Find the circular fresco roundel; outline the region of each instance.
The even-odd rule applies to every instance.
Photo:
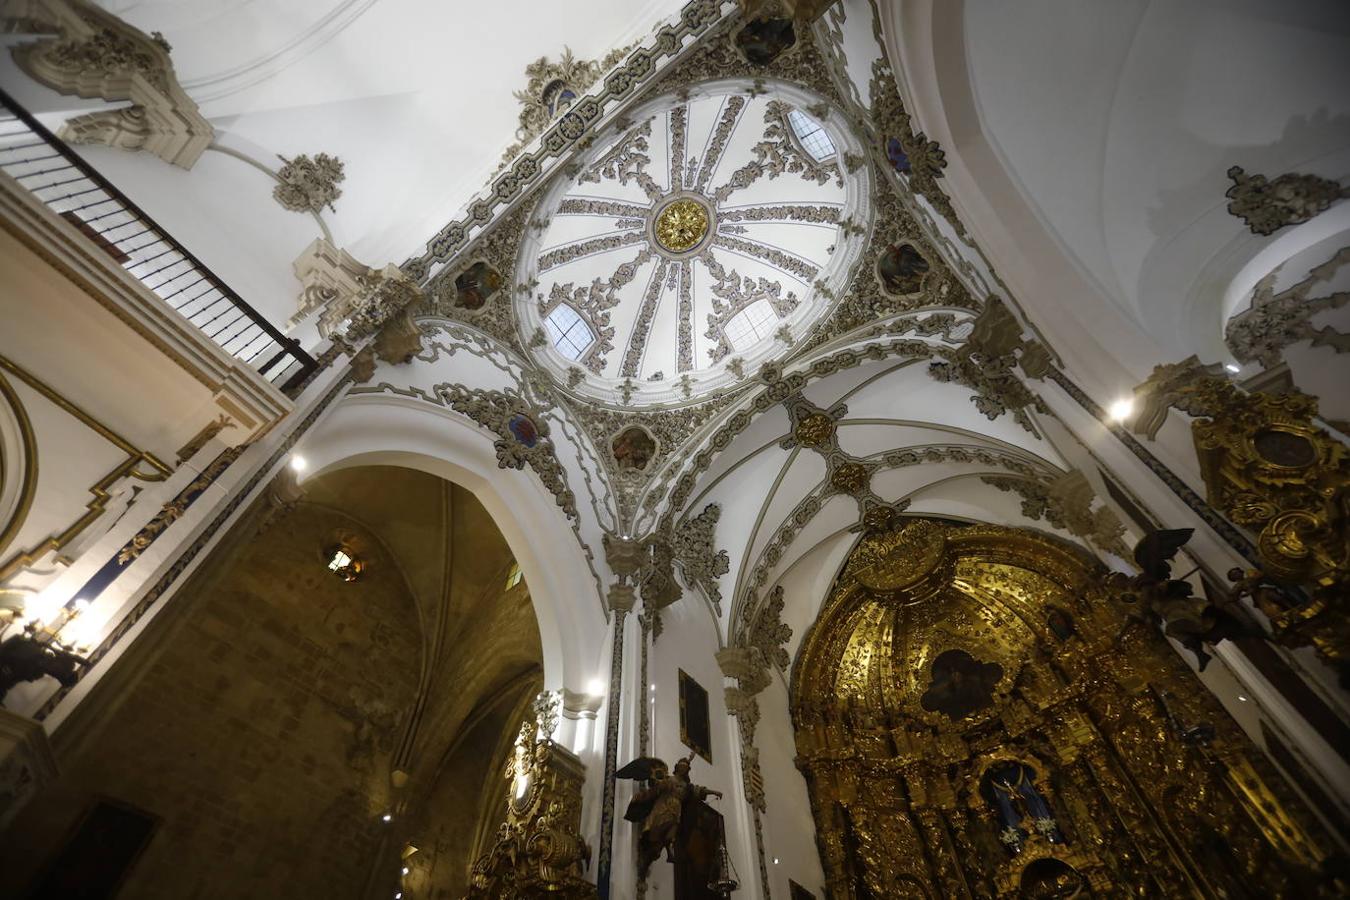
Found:
[[[781,356],[833,306],[860,255],[870,212],[866,166],[845,165],[845,154],[861,154],[861,146],[842,125],[843,119],[817,98],[795,87],[769,85],[767,91],[727,80],[647,103],[601,137],[545,195],[523,240],[516,283],[532,287],[514,298],[523,340],[560,381],[596,401],[636,405],[689,402],[752,377],[761,364]]]

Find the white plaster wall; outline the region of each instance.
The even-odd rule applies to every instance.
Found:
[[[729,850],[744,890],[757,873],[753,846],[745,843],[744,805],[736,802],[740,778],[740,761],[734,720],[726,714],[722,687],[724,680],[714,655],[718,648],[717,626],[702,600],[692,591],[686,591],[683,598],[662,611],[663,631],[650,650],[648,666],[648,684],[644,689],[651,712],[651,753],[673,766],[676,760],[692,752],[680,741],[679,698],[679,670],[683,670],[708,691],[712,742],[712,765],[696,755],[692,764],[691,781],[723,792],[725,797],[708,801],[725,816]],[[673,867],[662,860],[653,864],[647,897],[673,899]],[[620,824],[620,839],[625,839],[625,826]],[[615,813],[621,818],[623,805]]]

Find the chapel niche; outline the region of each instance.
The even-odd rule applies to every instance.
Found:
[[[1043,898],[1153,896],[1300,898],[1340,895],[1323,868],[1331,840],[1294,798],[1264,758],[1154,628],[1130,614],[1105,586],[1105,569],[1079,549],[1031,531],[906,517],[895,530],[866,534],[851,553],[794,664],[790,693],[799,767],[807,781],[828,896],[841,900],[912,898]]]

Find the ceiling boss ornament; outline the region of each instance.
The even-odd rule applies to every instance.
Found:
[[[312,157],[306,154],[301,154],[291,159],[279,156],[284,165],[274,176],[278,182],[273,191],[273,197],[282,207],[290,211],[319,213],[325,208],[334,210],[334,202],[343,194],[339,184],[345,179],[344,164],[336,157],[323,153],[319,153]]]
[[[683,253],[698,246],[709,232],[710,218],[705,206],[692,198],[680,198],[668,205],[657,215],[654,231],[658,243],[665,249],[673,253]]]

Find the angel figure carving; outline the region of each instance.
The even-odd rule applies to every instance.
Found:
[[[645,879],[652,864],[664,848],[668,861],[674,862],[676,839],[685,816],[689,815],[692,805],[711,796],[722,797],[722,792],[690,783],[689,774],[694,753],[677,761],[672,773],[663,760],[652,757],[638,757],[618,771],[616,777],[645,782],[645,787],[638,791],[630,801],[625,816],[626,820],[643,826],[639,842],[639,876]]]
[[[1199,670],[1203,671],[1211,659],[1204,646],[1249,634],[1250,630],[1230,612],[1219,608],[1205,598],[1193,596],[1191,585],[1185,580],[1195,569],[1180,578],[1171,578],[1171,565],[1177,553],[1193,534],[1193,528],[1149,531],[1137,544],[1133,555],[1142,572],[1135,577],[1113,572],[1107,582],[1121,591],[1122,599],[1136,603],[1161,624],[1163,632],[1176,640],[1196,655]]]

